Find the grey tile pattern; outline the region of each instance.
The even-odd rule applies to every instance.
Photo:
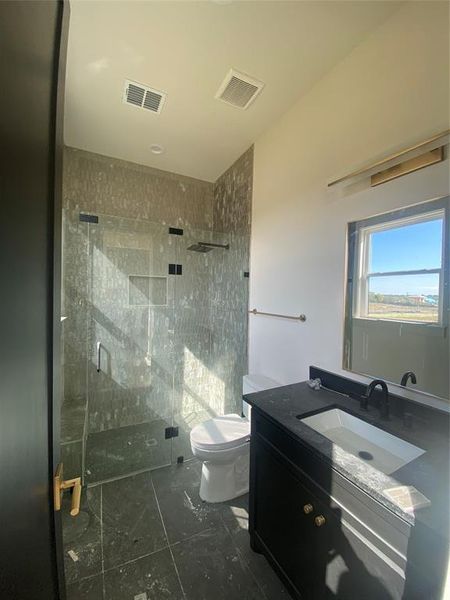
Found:
[[[138,425],[118,428],[91,434],[87,437],[86,448],[86,460],[85,481],[89,484],[103,481],[157,466],[169,465],[171,461],[171,440],[165,440],[165,428],[169,426],[169,422],[159,419]]]
[[[62,443],[60,447],[61,461],[64,466],[64,475],[66,479],[75,478],[80,476],[82,472],[83,440],[71,441],[73,442]]]
[[[136,595],[146,593],[148,600],[183,600],[183,593],[172,558],[170,550],[166,548],[105,573],[105,597],[109,600],[122,600],[126,598],[133,599]]]
[[[62,315],[66,317],[62,325],[63,335],[64,394],[64,399],[86,396],[86,360],[87,346],[86,342],[87,324],[86,317],[89,281],[88,274],[88,224],[79,221],[77,213],[64,208],[63,215],[63,278]]]
[[[252,145],[248,150],[237,159],[234,164],[227,169],[215,183],[213,217],[213,227],[216,232],[222,232],[227,233],[244,231],[249,233],[251,222],[251,209],[253,178],[253,155],[254,149]],[[230,209],[230,202],[233,204]]]
[[[181,541],[207,529],[217,529],[221,523],[220,513],[215,505],[205,503],[199,498],[198,489],[200,474],[200,465],[195,461],[191,461],[182,465],[175,465],[171,467],[154,471],[152,477],[161,512],[165,525],[168,538],[170,544]]]
[[[167,542],[163,525],[160,518],[156,500],[153,490],[150,472],[137,475],[102,485],[102,514],[104,565],[105,569],[122,564],[127,561],[147,555],[167,546]]]
[[[66,600],[103,600],[103,573],[92,577],[75,582],[66,586]]]
[[[102,572],[101,517],[101,488],[83,488],[79,515],[75,517],[70,516],[70,497],[66,492],[63,502],[62,510],[64,559],[66,582],[69,583],[98,574]]]
[[[64,539],[67,558],[66,569],[68,600],[123,600],[146,592],[148,600],[168,598],[175,600],[288,600],[287,592],[263,556],[253,553],[249,545],[247,496],[220,504],[205,504],[199,499],[200,464],[194,460],[179,466],[171,466],[89,488],[83,498],[82,510],[79,517],[71,518],[65,511]],[[74,550],[79,560],[75,562],[67,555],[67,550]]]
[[[214,190],[213,224],[216,240],[220,243],[230,243],[230,250],[218,254],[212,264],[211,321],[212,345],[211,351],[213,370],[218,380],[223,382],[221,393],[224,413],[241,413],[242,378],[247,372],[248,296],[248,279],[243,276],[249,269],[251,209],[253,181],[253,147],[251,147],[217,180]]]
[[[261,590],[244,562],[240,560],[240,556],[231,538],[222,524],[216,528],[204,531],[189,539],[172,547],[173,554],[188,600],[227,600],[234,598],[241,600],[261,600]]]
[[[86,396],[74,396],[72,397],[67,397],[64,401],[61,413],[61,424],[60,439],[62,443],[78,441],[83,439],[85,419],[86,403]]]
[[[188,224],[207,229],[212,225],[212,204],[213,184],[206,182],[125,161],[104,156],[72,148],[66,148],[64,159],[64,205],[74,210],[97,214],[101,213],[165,223],[171,226],[178,227]]]
[[[90,483],[173,462],[180,456],[191,457],[189,433],[197,423],[218,415],[241,410],[242,377],[247,370],[247,327],[248,281],[242,274],[248,270],[251,206],[253,151],[252,147],[213,184],[66,147],[64,165],[64,285],[63,302],[66,319],[63,328],[64,401],[62,415],[65,442],[83,438],[86,443],[64,449],[74,469],[82,465],[82,456],[75,457],[75,451],[86,449],[84,477]],[[216,249],[204,255],[187,249],[199,241],[230,243],[230,250]],[[173,424],[179,426],[180,436],[169,443],[163,442],[164,428]],[[168,263],[183,264],[183,276],[168,275]],[[98,215],[98,223],[79,222],[80,211]],[[96,343],[102,342],[101,373],[97,372]],[[169,235],[168,226],[183,227],[183,235]],[[155,278],[155,289],[149,287],[150,278]],[[163,301],[166,306],[151,306]],[[85,409],[79,401],[86,398]]]
[[[163,306],[167,305],[167,277],[159,276],[137,276],[129,275],[129,305],[132,306]]]

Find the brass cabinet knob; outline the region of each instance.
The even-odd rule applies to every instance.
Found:
[[[323,515],[319,515],[315,517],[314,522],[317,527],[320,527],[325,524],[326,520],[324,516]]]
[[[305,514],[309,514],[314,510],[312,504],[308,504],[310,503],[303,505],[303,510]]]

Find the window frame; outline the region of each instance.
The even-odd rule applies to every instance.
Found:
[[[352,313],[353,318],[425,325],[443,326],[445,297],[444,299],[446,250],[446,207],[424,209],[412,215],[400,216],[397,212],[384,215],[386,219],[382,220],[383,215],[374,219],[376,223],[367,225],[367,221],[355,224],[356,243],[355,254],[354,291]],[[369,267],[371,255],[371,238],[372,234],[436,220],[442,220],[441,259],[441,264],[440,268],[399,270],[379,272],[370,272]],[[416,275],[438,274],[439,280],[438,317],[436,321],[424,321],[409,319],[391,319],[369,315],[369,298],[370,282],[372,278]]]

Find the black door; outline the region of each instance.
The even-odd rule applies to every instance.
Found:
[[[59,155],[61,134],[61,114],[56,107],[63,100],[58,90],[64,83],[58,71],[65,61],[62,28],[67,18],[63,4],[55,1],[4,1],[0,2],[0,44],[1,78],[0,103],[0,145],[2,149],[0,168],[0,498],[0,598],[11,600],[49,600],[60,598],[59,587],[64,582],[58,575],[57,548],[60,535],[58,520],[54,520],[51,482],[54,464],[58,459],[58,425],[59,397],[58,391],[59,285],[60,167]]]

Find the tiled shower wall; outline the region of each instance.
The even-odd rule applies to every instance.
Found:
[[[213,339],[213,349],[215,358],[214,371],[221,381],[225,381],[225,412],[238,412],[235,405],[236,399],[242,397],[242,377],[247,371],[248,307],[248,287],[252,192],[253,174],[253,147],[251,147],[217,180],[214,186],[213,219],[214,238],[230,243],[230,250],[226,253],[218,253],[212,264],[211,311],[211,327]]]
[[[96,482],[147,468],[157,467],[190,456],[189,433],[194,425],[207,418],[229,412],[240,412],[242,377],[246,370],[247,352],[248,267],[253,154],[251,148],[214,184],[193,179],[73,149],[66,148],[64,164],[63,298],[64,398],[62,416],[62,454],[67,477],[83,472],[86,482]],[[230,244],[229,251],[218,249],[205,254],[188,251],[189,246],[199,240]],[[96,343],[102,341],[101,371],[97,372]],[[168,426],[178,427],[179,435],[170,440],[164,437]],[[182,265],[182,275],[169,275],[169,263]],[[98,217],[98,222],[80,221],[80,212]],[[169,227],[183,228],[183,235],[169,235]]]

